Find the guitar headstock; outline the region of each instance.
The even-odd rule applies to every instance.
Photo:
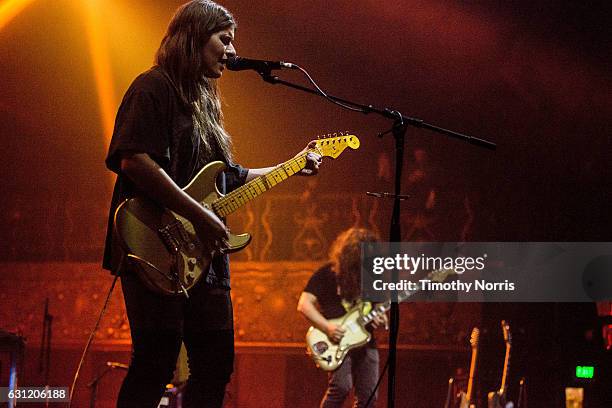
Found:
[[[328,135],[326,137],[318,139],[312,142],[315,146],[311,150],[325,157],[337,158],[347,147],[349,147],[354,150],[359,148],[360,142],[356,135],[348,134],[344,134],[344,132],[340,132],[340,134],[336,133]]]
[[[474,327],[471,334],[470,343],[473,349],[474,348],[478,346],[479,338],[479,329],[476,327]]]
[[[504,340],[507,344],[511,344],[512,339],[511,338],[510,326],[509,325],[505,320],[501,320],[501,325],[503,333]]]

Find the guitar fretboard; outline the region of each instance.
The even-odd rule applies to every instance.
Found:
[[[385,313],[391,307],[391,300],[387,300],[386,302],[379,304],[375,307],[367,314],[360,317],[359,320],[363,325],[367,325],[377,316]],[[445,280],[448,275],[456,273],[451,269],[441,269],[429,273],[427,277],[428,279],[441,282]],[[400,303],[406,300],[415,294],[421,291],[422,287],[421,285],[417,285],[416,289],[410,290],[402,291],[397,294],[397,302]]]
[[[215,213],[220,217],[225,217],[237,210],[256,197],[304,169],[307,163],[306,156],[307,153],[303,153],[283,163],[268,173],[257,177],[242,186],[213,202],[212,207]]]
[[[392,301],[386,301],[386,302],[379,304],[375,307],[367,314],[360,317],[360,322],[364,325],[369,324],[376,316],[384,314],[390,307]],[[416,289],[416,290],[400,292],[397,296],[397,299],[399,303],[407,299],[416,293],[420,291],[420,289]]]
[[[501,395],[505,396],[507,379],[509,369],[510,361],[510,355],[511,345],[508,343],[506,343],[506,351],[503,370],[501,383],[499,391],[500,395]]]

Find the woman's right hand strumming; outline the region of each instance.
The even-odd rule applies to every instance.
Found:
[[[201,213],[198,217],[194,217],[192,223],[194,226],[195,232],[202,245],[204,251],[208,253],[221,253],[228,247],[229,231],[225,225],[215,213],[208,209],[203,207]]]
[[[208,253],[219,252],[227,248],[229,233],[227,228],[214,212],[206,208],[183,191],[168,175],[147,153],[130,153],[123,157],[121,163],[121,169],[143,193],[162,207],[168,208],[189,220],[194,227],[195,232],[203,247],[203,251]]]

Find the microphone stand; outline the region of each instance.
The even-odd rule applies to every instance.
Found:
[[[91,388],[90,399],[90,408],[95,408],[97,396],[98,385],[101,380],[107,373],[114,368],[110,366],[106,366],[104,370],[94,377],[94,379],[89,383],[87,385],[88,388]]]
[[[94,377],[87,385],[88,388],[91,388],[90,401],[90,408],[95,408],[97,396],[98,385],[102,378],[110,371],[115,369],[119,369],[128,370],[122,365],[116,365],[110,364],[113,362],[107,362],[105,369]]]
[[[53,316],[49,312],[49,298],[46,298],[45,302],[43,320],[43,324],[39,362],[39,373],[43,373],[45,388],[49,389],[49,373],[50,369],[51,347],[52,326]],[[49,399],[46,397],[45,407],[49,407]]]
[[[357,110],[365,114],[374,113],[394,121],[391,129],[378,135],[380,137],[392,132],[395,142],[395,177],[393,198],[394,202],[390,228],[390,242],[401,242],[400,205],[402,199],[401,188],[401,179],[403,166],[405,138],[408,125],[418,128],[424,128],[474,145],[492,150],[496,150],[496,144],[489,141],[446,129],[427,123],[420,119],[403,115],[399,111],[388,108],[381,109],[370,105],[365,105],[346,100],[332,95],[322,95],[320,91],[283,80],[271,74],[271,68],[257,70],[263,80],[272,84],[279,84],[306,92],[325,97],[334,102],[339,102],[349,109]],[[399,305],[397,301],[397,294],[393,294],[390,312],[389,353],[388,358],[389,362],[387,406],[391,408],[395,408],[395,393],[397,346],[397,339],[399,331]],[[393,270],[393,279],[397,280],[397,270]]]

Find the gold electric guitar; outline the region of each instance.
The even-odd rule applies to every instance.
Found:
[[[185,218],[142,197],[125,200],[116,210],[114,224],[117,236],[129,259],[138,265],[137,271],[143,281],[152,289],[170,295],[183,294],[188,297],[188,290],[195,285],[202,276],[206,274],[214,254],[204,252],[202,246],[195,233],[193,225]],[[354,135],[338,135],[333,137],[319,139],[310,143],[311,147],[304,152],[278,166],[267,174],[258,177],[224,196],[216,188],[216,177],[225,167],[224,163],[219,161],[208,163],[190,182],[183,191],[221,218],[226,217],[261,194],[304,169],[307,163],[306,153],[313,152],[325,157],[337,158],[346,148],[357,149],[360,145],[360,140]],[[252,238],[249,233],[235,235],[230,233],[228,249],[224,252],[236,252],[247,246]]]
[[[460,392],[460,399],[459,408],[475,408],[475,403],[473,403],[473,397],[474,381],[477,363],[478,355],[479,331],[478,327],[474,327],[471,334],[470,342],[472,350],[468,383],[467,388],[467,392]]]
[[[325,371],[332,371],[338,368],[343,362],[347,354],[350,350],[367,344],[371,338],[371,334],[365,327],[377,317],[385,314],[390,307],[392,301],[386,301],[373,307],[371,311],[364,315],[360,304],[354,307],[343,316],[329,320],[345,329],[345,333],[339,343],[334,342],[322,331],[313,326],[309,328],[306,337],[307,354],[311,356],[317,366]],[[456,273],[451,269],[432,271],[427,278],[434,282],[442,282],[449,276]],[[403,302],[421,289],[417,289],[409,291],[405,291],[398,294],[398,301]]]
[[[506,387],[510,361],[511,339],[510,327],[504,319],[501,323],[505,345],[505,355],[500,388],[497,391],[488,393],[488,408],[505,408],[507,403],[507,387]]]

